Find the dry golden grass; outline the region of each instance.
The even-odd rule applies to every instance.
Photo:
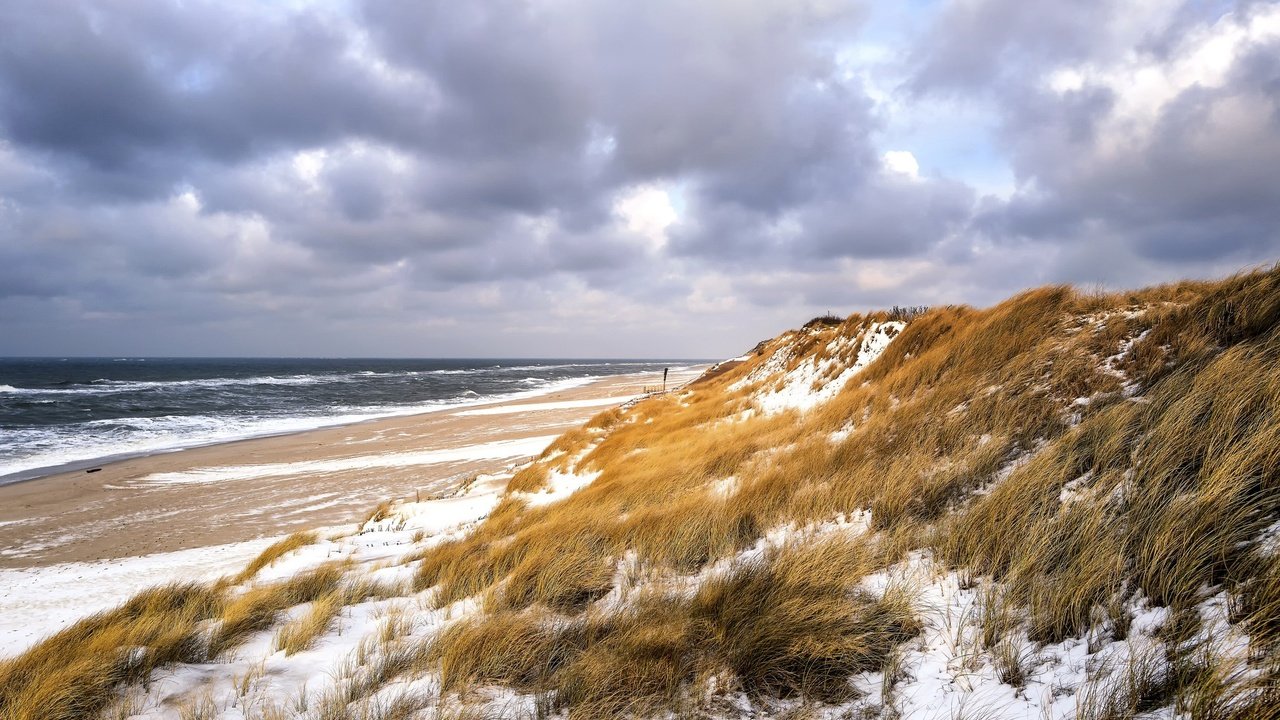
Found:
[[[614,572],[610,538],[579,528],[566,528],[566,533],[555,547],[539,547],[533,544],[522,556],[520,563],[513,568],[505,584],[497,589],[490,606],[496,609],[521,609],[537,602],[562,612],[574,612],[582,609],[612,589]]]
[[[1216,586],[1234,574],[1254,575],[1256,567],[1249,553],[1258,534],[1275,519],[1278,503],[1276,479],[1280,466],[1280,378],[1257,350],[1237,346],[1201,362],[1197,370],[1172,373],[1146,396],[1147,402],[1112,406],[1083,422],[950,522],[940,549],[952,560],[1011,581],[1019,600],[1031,607],[1034,637],[1052,641],[1080,633],[1090,625],[1090,609],[1133,586],[1157,604],[1181,607],[1197,602],[1205,588]],[[1088,498],[1065,505],[1058,498],[1069,481],[1087,479]]]
[[[431,659],[438,661],[442,688],[449,689],[473,682],[491,683],[498,682],[521,688],[535,688],[545,684],[564,661],[556,656],[556,649],[567,650],[560,633],[546,624],[534,613],[499,613],[483,619],[464,620],[449,626],[432,643],[430,653]]]
[[[152,669],[176,662],[204,660],[206,648],[197,626],[222,610],[221,594],[203,585],[174,584],[146,590],[115,610],[93,615],[44,640],[20,656],[0,663],[0,716],[10,720],[69,720],[93,718],[114,699],[116,688],[147,678]]]
[[[314,600],[305,615],[281,627],[276,633],[274,640],[275,649],[290,655],[309,649],[314,642],[329,629],[346,603],[346,593],[339,589],[327,593]]]
[[[1063,286],[1030,291],[986,311],[950,306],[918,313],[882,355],[829,403],[808,413],[742,418],[751,403],[751,387],[733,388],[776,352],[790,352],[784,368],[828,355],[833,338],[856,338],[868,322],[888,320],[888,315],[855,316],[839,325],[820,324],[762,344],[752,358],[693,384],[689,393],[652,398],[566,437],[513,491],[537,488],[544,469],[602,473],[593,484],[554,506],[511,509],[466,538],[425,553],[416,586],[438,586],[441,603],[486,592],[494,623],[533,623],[545,611],[593,614],[590,603],[613,588],[610,568],[627,552],[648,572],[688,573],[748,546],[767,529],[871,511],[877,562],[893,562],[911,548],[930,547],[946,561],[1000,581],[1004,595],[988,620],[989,647],[1000,645],[1011,680],[1021,671],[1012,645],[998,642],[1020,620],[1033,641],[1054,641],[1086,633],[1102,617],[1113,636],[1127,633],[1126,599],[1138,591],[1154,603],[1185,607],[1223,583],[1247,585],[1253,604],[1269,608],[1248,621],[1261,628],[1276,617],[1252,550],[1262,529],[1277,519],[1280,459],[1280,339],[1280,272],[1271,269],[1214,283],[1183,283],[1127,293],[1085,295]],[[628,712],[682,701],[667,691],[688,679],[685,608],[637,599],[670,633],[652,663],[630,660],[647,683],[640,706],[620,706],[566,689],[569,704]],[[609,685],[602,665],[581,675],[583,685]],[[1196,684],[1174,678],[1171,694],[1182,698]],[[491,670],[489,681],[510,681]]]
[[[392,506],[391,501],[387,500],[381,502],[370,511],[359,524],[360,528],[370,523],[379,521],[391,516]]]
[[[1280,556],[1260,554],[1254,559],[1260,571],[1237,585],[1237,603],[1234,611],[1235,619],[1243,623],[1255,645],[1256,652],[1262,655],[1273,653],[1280,648]]]
[[[538,458],[544,460],[560,454],[571,457],[591,442],[592,435],[585,427],[571,430],[561,435],[544,450]]]
[[[507,488],[509,492],[535,492],[544,488],[548,477],[548,467],[544,464],[534,464],[518,470],[508,483]]]
[[[335,591],[343,575],[343,569],[336,563],[329,563],[278,583],[253,587],[226,603],[219,617],[220,622],[210,636],[207,656],[213,660],[240,643],[249,635],[272,627],[281,611],[294,606],[315,601]]]
[[[473,683],[502,683],[527,691],[555,691],[556,702],[574,717],[614,717],[655,712],[688,701],[695,679],[728,669],[739,677],[745,690],[753,694],[786,697],[801,694],[823,700],[845,699],[853,692],[846,679],[854,673],[882,668],[896,645],[918,632],[909,603],[897,592],[880,599],[859,595],[853,587],[864,572],[875,568],[874,558],[852,542],[832,540],[784,548],[766,559],[744,562],[703,584],[690,599],[646,593],[619,610],[589,613],[567,624],[541,610],[501,611],[489,617],[455,623],[437,637],[429,653],[439,666],[445,690]]]
[[[257,586],[230,600],[227,585],[172,584],[144,591],[114,610],[92,616],[50,637],[18,657],[0,664],[0,716],[8,720],[69,720],[94,718],[115,699],[119,687],[146,681],[154,669],[182,662],[203,662],[218,657],[254,633],[270,628],[281,610],[334,595],[343,571],[339,565],[329,564],[278,583]],[[343,598],[349,601],[370,590],[365,585],[343,592]],[[203,712],[204,705],[196,702],[187,709],[191,712]]]
[[[692,616],[707,623],[721,661],[737,675],[749,693],[789,696],[796,694],[822,701],[841,701],[853,694],[847,679],[858,672],[880,669],[895,645],[918,633],[910,604],[900,592],[889,592],[882,598],[871,598],[853,591],[854,582],[877,567],[873,557],[856,541],[833,539],[787,548],[765,562],[749,562],[726,575],[714,578],[700,588],[692,603]]]
[[[1127,720],[1138,717],[1165,706],[1173,699],[1175,692],[1163,658],[1153,650],[1134,654],[1122,667],[1104,667],[1095,673],[1089,685],[1082,693],[1076,716],[1082,720]]]
[[[306,531],[294,533],[283,539],[267,547],[256,557],[232,580],[236,583],[241,583],[253,577],[259,571],[284,555],[299,548],[316,542],[318,536],[313,532]]]

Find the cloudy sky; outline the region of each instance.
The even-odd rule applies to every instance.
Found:
[[[258,2],[5,0],[0,6],[0,355],[211,355],[725,357],[826,310],[842,313],[894,304],[990,303],[1026,287],[1058,281],[1111,288],[1222,274],[1280,259],[1280,3],[1152,0],[670,1],[503,0]]]

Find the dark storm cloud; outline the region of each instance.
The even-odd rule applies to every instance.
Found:
[[[12,141],[54,152],[101,170],[144,169],[161,154],[187,154],[231,162],[280,147],[306,146],[348,136],[412,137],[420,120],[423,105],[352,58],[352,36],[336,20],[305,12],[277,18],[242,13],[219,4],[110,3],[83,4],[55,1],[51,3],[14,3],[4,14],[0,74],[4,95],[3,125]]]
[[[1064,90],[1047,82],[1061,67],[1114,68],[1138,59],[1157,68],[1185,61],[1188,47],[1219,18],[1200,7],[958,0],[929,7],[893,59],[869,69],[847,60],[875,6],[815,0],[606,3],[579,1],[229,3],[18,1],[0,8],[0,322],[13,352],[74,352],[76,335],[121,344],[78,352],[352,353],[346,343],[382,342],[365,353],[502,354],[502,337],[519,336],[523,354],[652,354],[664,335],[690,355],[775,332],[810,311],[899,302],[988,301],[1018,287],[1053,280],[1140,282],[1260,260],[1277,251],[1280,75],[1274,40],[1245,43],[1222,81],[1179,86],[1137,136],[1120,136],[1129,88],[1115,72]],[[920,149],[884,144],[935,96],[994,109],[997,149],[1016,181],[1007,192],[983,196],[945,156],[887,165],[884,152]],[[1269,3],[1241,4],[1236,21],[1269,11]],[[700,332],[690,316],[732,318]]]
[[[908,87],[923,93],[981,92],[992,96],[1017,186],[1007,197],[988,197],[979,202],[968,232],[977,242],[990,241],[1010,254],[1037,253],[1047,280],[1122,284],[1224,271],[1275,259],[1280,251],[1280,185],[1276,181],[1280,159],[1278,43],[1274,31],[1246,31],[1275,8],[1274,3],[1242,3],[1235,8],[1189,3],[1145,15],[1124,4],[1027,4],[990,1],[950,3],[915,54],[916,66]]]
[[[132,197],[166,194],[195,160],[235,163],[277,149],[317,145],[352,135],[404,140],[417,134],[424,108],[418,87],[400,88],[353,59],[351,33],[334,18],[306,11],[279,18],[217,4],[55,2],[12,2],[0,14],[0,124],[12,142],[51,153],[66,166],[65,177],[94,192]]]
[[[1006,118],[1014,165],[1025,186],[1006,202],[992,203],[979,215],[977,225],[1004,239],[1022,238],[1055,243],[1072,242],[1084,233],[1102,234],[1129,246],[1137,257],[1164,263],[1188,263],[1234,258],[1240,264],[1271,259],[1280,247],[1280,188],[1275,181],[1280,159],[1279,105],[1275,88],[1280,82],[1280,66],[1268,60],[1280,52],[1280,42],[1250,48],[1237,59],[1221,87],[1193,85],[1180,90],[1147,120],[1119,121],[1114,114],[1118,89],[1089,87],[1060,93],[1045,89],[1022,96]]]

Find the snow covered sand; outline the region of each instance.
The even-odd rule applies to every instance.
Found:
[[[465,461],[535,456],[555,439],[557,435],[541,435],[531,437],[497,441],[455,448],[362,455],[331,459],[249,465],[234,465],[200,468],[183,472],[159,473],[142,477],[141,483],[155,485],[169,485],[195,483],[212,483],[286,476],[303,476],[326,475],[354,470],[432,465]]]
[[[34,568],[0,570],[0,658],[16,655],[42,638],[88,615],[117,606],[142,589],[176,581],[211,581],[238,573],[266,547],[281,538],[277,536],[221,545],[105,561],[64,563]],[[320,541],[288,555],[259,573],[259,580],[279,579],[328,560],[347,558],[364,563],[388,563],[402,556],[417,533],[430,537],[443,537],[484,517],[496,503],[511,475],[512,466],[497,474],[483,475],[446,497],[397,505],[393,513],[382,520],[318,530]],[[392,567],[372,571],[381,581],[402,579],[400,569]]]
[[[501,405],[460,411],[456,415],[465,417],[510,414],[550,410],[589,408],[597,408],[603,406],[620,405],[634,398],[636,396],[618,396],[565,401],[528,403]]]
[[[237,572],[264,548],[278,538],[263,538],[255,540],[145,556],[83,563],[77,562],[22,569],[0,569],[0,658],[15,655],[46,635],[61,629],[87,615],[119,605],[141,589],[174,581],[206,581]]]

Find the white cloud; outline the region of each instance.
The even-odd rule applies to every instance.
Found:
[[[315,191],[320,190],[319,177],[324,168],[328,153],[325,148],[297,152],[293,155],[292,166],[298,178],[303,181],[310,190]]]
[[[654,250],[662,249],[667,243],[667,229],[678,220],[678,216],[667,191],[654,185],[641,185],[630,189],[621,195],[614,203],[614,210],[626,229],[647,238]]]
[[[887,171],[913,179],[919,179],[919,164],[912,152],[899,150],[885,152],[883,156],[883,166]]]
[[[1215,23],[1197,28],[1183,37],[1170,57],[1158,57],[1139,49],[1131,50],[1115,62],[1108,64],[1087,64],[1075,67],[1060,67],[1049,73],[1045,84],[1058,93],[1074,92],[1090,86],[1104,87],[1114,92],[1115,105],[1104,127],[1105,148],[1118,153],[1129,143],[1145,141],[1167,106],[1186,91],[1195,87],[1210,89],[1224,86],[1237,59],[1253,46],[1280,37],[1280,5],[1272,5],[1246,15],[1227,13]]]

